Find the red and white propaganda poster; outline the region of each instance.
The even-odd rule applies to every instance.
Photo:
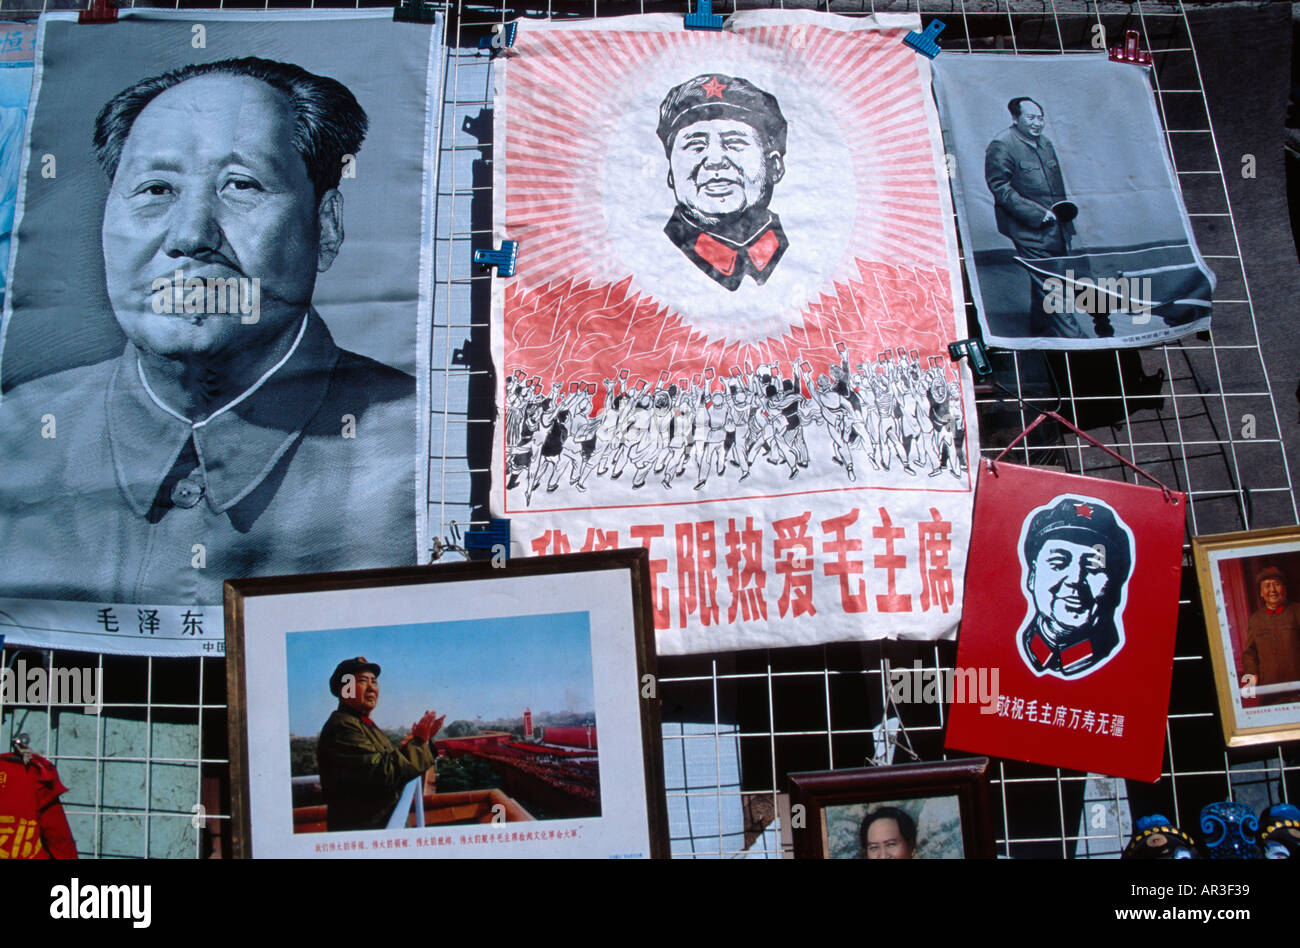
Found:
[[[965,602],[945,747],[1151,782],[1160,777],[1174,650],[1186,505],[1186,494],[1126,483],[985,461],[980,464]],[[975,701],[961,685],[978,680],[995,682],[996,700]]]
[[[916,16],[842,17],[805,12],[755,11],[732,16],[723,32],[685,30],[680,15],[650,15],[570,23],[520,22],[514,47],[496,61],[494,143],[494,239],[519,242],[515,276],[493,280],[493,342],[500,414],[493,456],[493,512],[510,518],[512,537],[531,555],[645,545],[649,551],[660,654],[883,638],[952,638],[959,617],[973,489],[969,466],[978,454],[972,385],[967,370],[950,363],[945,345],[966,334],[949,192],[926,61],[902,43]]]

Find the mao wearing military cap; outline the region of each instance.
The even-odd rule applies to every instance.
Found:
[[[789,244],[776,214],[767,209],[775,186],[784,177],[787,124],[775,97],[742,78],[708,72],[672,88],[660,104],[657,132],[669,161],[668,184],[678,203],[664,230],[669,239],[705,274],[732,292],[738,289],[747,274],[760,286],[768,280]]]
[[[396,747],[371,717],[378,705],[380,666],[360,656],[341,661],[329,678],[330,693],[339,698],[339,705],[322,727],[317,746],[320,780],[327,807],[326,818],[329,832],[385,828],[405,784],[427,772],[435,763],[431,742],[444,720],[429,710],[412,726],[410,734]]]
[[[1117,615],[1133,565],[1133,537],[1131,531],[1110,507],[1092,498],[1065,496],[1033,511],[1023,528],[1022,564],[1026,596],[1033,611],[1018,636],[1022,657],[1036,675],[1051,674],[1064,678],[1087,675],[1123,646],[1122,618]]]
[[[332,695],[339,697],[345,681],[354,681],[356,675],[362,672],[368,672],[377,679],[381,672],[381,666],[371,662],[367,662],[363,656],[345,660],[338,665],[330,678],[329,687]]]

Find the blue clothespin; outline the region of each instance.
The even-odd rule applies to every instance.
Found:
[[[712,14],[712,0],[697,0],[697,13],[686,13],[684,19],[684,27],[689,30],[700,30],[721,31],[724,27],[724,16]]]
[[[433,0],[401,0],[394,9],[393,21],[425,23],[432,23],[436,21],[437,15],[442,10],[442,4]]]
[[[497,266],[498,276],[509,277],[514,275],[518,254],[518,241],[504,240],[499,250],[485,249],[475,250],[473,256],[474,262],[480,264],[484,270],[492,266]]]
[[[948,350],[952,361],[959,361],[964,357],[969,357],[969,363],[976,380],[982,380],[991,375],[993,371],[983,344],[979,339],[969,338],[949,343]]]
[[[517,21],[506,24],[493,24],[491,35],[478,39],[478,49],[489,49],[494,53],[513,47],[518,27]]]
[[[938,35],[945,29],[945,23],[935,18],[927,25],[922,33],[911,31],[903,38],[903,43],[917,52],[931,59],[935,58],[941,51],[937,41]]]
[[[506,559],[510,559],[510,519],[492,518],[486,527],[475,528],[465,532],[465,550],[472,560],[475,553],[493,555],[499,549],[503,549]]]

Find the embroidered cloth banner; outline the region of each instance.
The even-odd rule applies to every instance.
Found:
[[[493,281],[493,340],[501,415],[494,447],[493,509],[511,519],[512,537],[534,555],[644,545],[651,553],[659,652],[678,653],[884,637],[930,639],[952,636],[959,616],[972,493],[969,459],[978,455],[971,383],[946,355],[947,342],[967,335],[948,190],[926,62],[901,42],[916,16],[841,17],[804,12],[761,11],[736,14],[722,32],[686,31],[680,16],[654,15],[558,24],[525,21],[496,71],[493,186],[495,239],[519,242],[516,275]]]
[[[124,11],[111,27],[80,25],[75,12],[42,16],[0,346],[0,628],[12,643],[98,652],[174,656],[223,654],[223,584],[226,579],[413,564],[426,544],[428,408],[427,315],[432,298],[433,148],[441,30],[397,22],[377,11]],[[357,49],[383,49],[383,57],[357,57]]]

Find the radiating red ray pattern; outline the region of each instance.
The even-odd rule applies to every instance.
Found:
[[[620,261],[606,233],[601,194],[602,148],[633,101],[665,66],[687,63],[706,71],[711,58],[734,53],[763,58],[821,93],[824,107],[833,115],[853,164],[853,175],[854,203],[844,200],[834,181],[827,184],[828,213],[854,206],[852,237],[830,278],[802,308],[824,331],[870,333],[858,317],[882,318],[901,329],[903,313],[864,312],[862,299],[847,290],[884,260],[910,269],[898,272],[938,274],[948,264],[943,217],[930,139],[921,105],[923,91],[913,52],[900,43],[898,31],[842,31],[806,25],[768,26],[733,33],[542,30],[525,32],[508,68],[508,106],[502,155],[506,172],[505,235],[520,242],[520,258],[506,309],[511,341],[525,351],[506,350],[512,362],[531,362],[535,350],[552,351],[559,325],[579,335],[570,313],[633,309],[642,319],[657,303]],[[654,349],[678,342],[676,353],[692,352],[691,361],[701,362],[700,346],[712,345],[710,356],[724,361],[747,350],[784,350],[796,333],[755,345],[732,345],[691,333],[686,312]],[[929,312],[951,313],[951,299],[941,293]],[[543,329],[533,316],[542,308],[558,322]],[[593,295],[604,292],[617,301],[595,308]],[[621,343],[598,333],[608,346],[600,352],[621,351]],[[832,315],[828,301],[835,296],[849,307]],[[581,297],[556,310],[557,300],[581,292]],[[528,305],[528,312],[511,314],[515,305]],[[582,354],[595,355],[588,340]],[[800,313],[784,313],[791,324]]]
[[[600,286],[570,280],[529,290],[514,282],[506,290],[506,332],[507,372],[539,377],[545,390],[553,383],[588,382],[603,393],[602,380],[615,378],[627,368],[633,388],[640,377],[653,384],[666,368],[670,379],[689,378],[712,367],[723,378],[736,366],[809,361],[817,373],[841,360],[835,345],[845,342],[853,362],[873,360],[880,351],[901,346],[919,350],[922,357],[946,352],[941,315],[951,311],[951,292],[946,268],[916,269],[858,260],[858,278],[836,284],[812,303],[790,331],[759,344],[741,344],[707,339],[680,316],[630,290],[630,279]]]

